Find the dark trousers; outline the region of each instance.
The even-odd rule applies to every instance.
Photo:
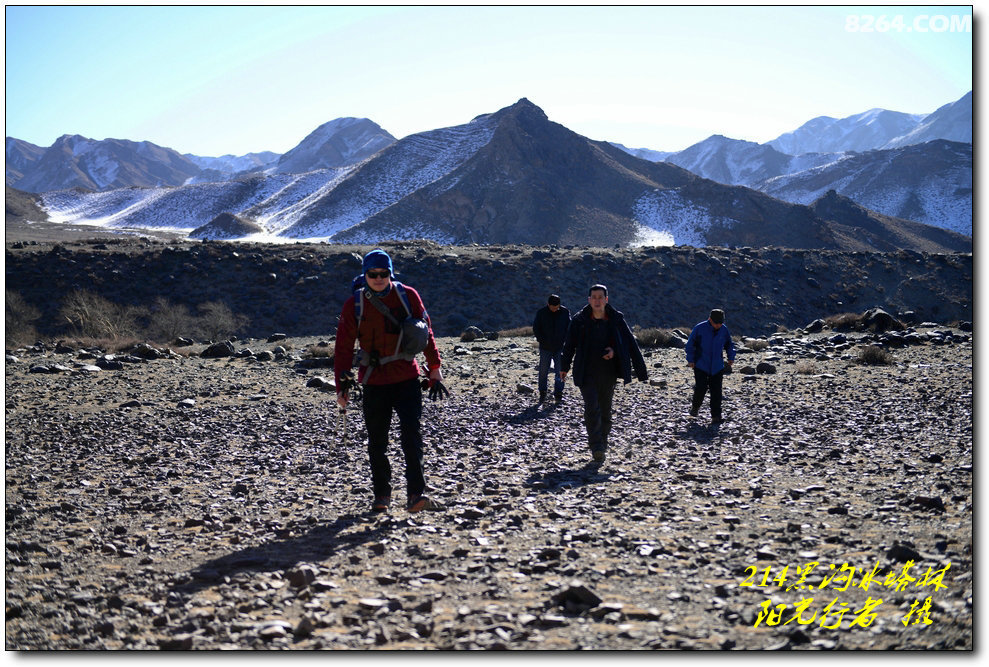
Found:
[[[400,441],[405,459],[405,476],[407,483],[407,491],[410,496],[422,494],[425,488],[423,468],[423,442],[420,429],[420,420],[422,412],[422,394],[418,379],[411,379],[399,383],[384,385],[365,385],[363,391],[363,412],[368,435],[368,451],[371,469],[374,496],[391,496],[391,468],[387,454],[388,436],[393,410],[399,419]]]
[[[554,395],[558,396],[562,395],[565,383],[559,376],[560,366],[561,362],[562,350],[553,351],[539,347],[538,388],[541,396],[546,394],[548,389],[548,376],[551,363],[554,371]]]
[[[723,379],[724,375],[723,370],[713,375],[711,375],[695,367],[694,369],[695,383],[692,400],[692,410],[697,411],[701,406],[705,393],[710,392],[710,405],[712,418],[716,420],[721,420],[721,410]]]
[[[616,382],[614,376],[599,378],[587,377],[580,389],[584,402],[584,420],[588,436],[588,442],[592,452],[606,450],[609,436],[612,426],[612,405]]]

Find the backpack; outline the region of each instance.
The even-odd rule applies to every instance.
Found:
[[[402,283],[393,280],[392,283],[406,312],[406,316],[400,322],[394,317],[389,309],[367,287],[362,274],[352,281],[355,303],[355,314],[358,328],[363,317],[365,301],[368,301],[395,325],[400,329],[399,338],[394,355],[378,359],[374,362],[364,354],[359,354],[359,364],[369,366],[383,365],[399,359],[412,360],[425,349],[428,343],[429,333],[425,309],[421,318],[412,317],[411,307],[405,287]],[[365,375],[364,382],[366,383],[370,375],[370,371]]]

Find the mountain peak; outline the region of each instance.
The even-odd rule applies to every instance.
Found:
[[[280,157],[276,168],[279,173],[303,173],[317,169],[334,168],[350,165],[362,160],[395,142],[395,138],[376,123],[366,118],[342,117],[323,123],[294,148]]]

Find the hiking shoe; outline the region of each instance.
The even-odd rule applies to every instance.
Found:
[[[562,394],[555,394],[554,396],[554,400],[556,404],[561,404],[563,400],[563,398]]]
[[[699,408],[690,407],[689,413],[690,417],[697,417],[699,412]]]
[[[546,392],[540,392],[539,396],[538,403],[542,403],[546,401]]]
[[[390,496],[376,496],[372,504],[372,511],[377,512],[383,512],[388,510],[390,506],[391,500]]]
[[[409,513],[414,513],[434,508],[433,502],[425,495],[417,495],[413,496],[409,496],[406,508]]]
[[[592,457],[594,462],[603,462],[605,459],[605,450],[596,450],[592,452]]]

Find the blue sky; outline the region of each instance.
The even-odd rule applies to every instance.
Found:
[[[589,138],[660,150],[680,150],[715,133],[763,143],[817,116],[844,117],[877,107],[926,114],[972,90],[972,12],[968,6],[718,7],[270,7],[7,6],[6,13],[6,134],[45,147],[63,134],[150,141],[182,152],[208,156],[289,150],[322,123],[343,116],[368,117],[399,138],[421,131],[461,124],[527,97],[551,119]]]

